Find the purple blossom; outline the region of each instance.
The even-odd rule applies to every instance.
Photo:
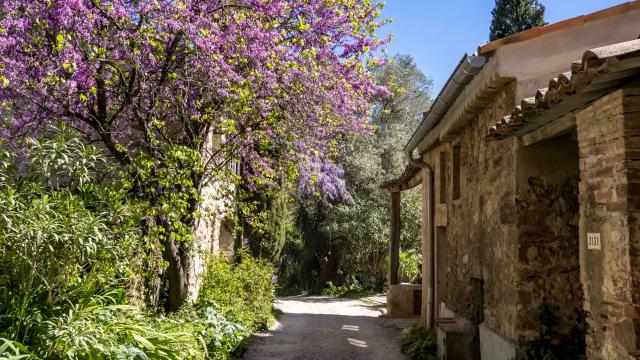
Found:
[[[20,136],[34,136],[49,123],[61,120],[80,130],[90,139],[100,141],[119,160],[125,162],[141,151],[150,151],[155,145],[148,142],[149,132],[173,144],[200,144],[208,135],[199,130],[206,129],[223,136],[222,150],[209,155],[221,157],[204,163],[221,164],[230,153],[240,156],[247,162],[246,180],[271,184],[286,167],[294,163],[302,187],[330,198],[348,198],[341,176],[343,170],[332,163],[329,155],[341,149],[341,139],[351,133],[367,131],[367,112],[374,97],[387,95],[386,89],[375,86],[362,63],[384,42],[376,39],[375,30],[381,23],[378,19],[380,6],[365,0],[350,1],[326,0],[194,0],[179,2],[160,0],[126,1],[55,0],[51,1],[5,0],[0,3],[0,107],[0,133],[4,139],[16,143]]]

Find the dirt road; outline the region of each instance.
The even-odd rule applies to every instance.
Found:
[[[371,301],[322,297],[290,297],[280,299],[275,305],[285,313],[279,319],[280,324],[272,331],[257,336],[253,339],[245,356],[244,360],[340,360],[344,359],[389,360],[405,359],[400,350],[401,329],[411,323],[411,321],[400,321],[381,318],[379,309],[381,304]]]

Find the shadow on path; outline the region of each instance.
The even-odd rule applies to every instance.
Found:
[[[270,332],[254,336],[247,352],[244,357],[245,360],[273,360],[350,359],[387,360],[405,359],[400,350],[401,329],[413,322],[391,320],[379,317],[381,312],[377,310],[380,304],[374,304],[354,299],[341,299],[322,297],[290,297],[280,299],[276,305],[283,313],[276,328]]]

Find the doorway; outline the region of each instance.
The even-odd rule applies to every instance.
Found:
[[[519,301],[522,308],[519,312],[518,327],[520,334],[528,341],[547,337],[555,344],[574,342],[584,343],[583,289],[580,280],[579,241],[579,202],[578,198],[579,170],[579,158],[577,137],[574,131],[567,134],[521,148],[518,154],[517,171],[517,205],[519,234],[518,243],[518,265],[517,282]],[[573,344],[572,349],[584,350],[584,346]]]

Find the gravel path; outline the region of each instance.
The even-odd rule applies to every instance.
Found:
[[[392,320],[381,318],[381,308],[385,305],[378,302],[381,298],[373,298],[365,300],[342,299],[323,297],[289,297],[279,299],[275,306],[285,313],[280,317],[278,325],[268,333],[256,335],[244,357],[245,360],[339,360],[343,359],[390,360],[405,359],[400,350],[401,329],[411,324],[411,320]]]

